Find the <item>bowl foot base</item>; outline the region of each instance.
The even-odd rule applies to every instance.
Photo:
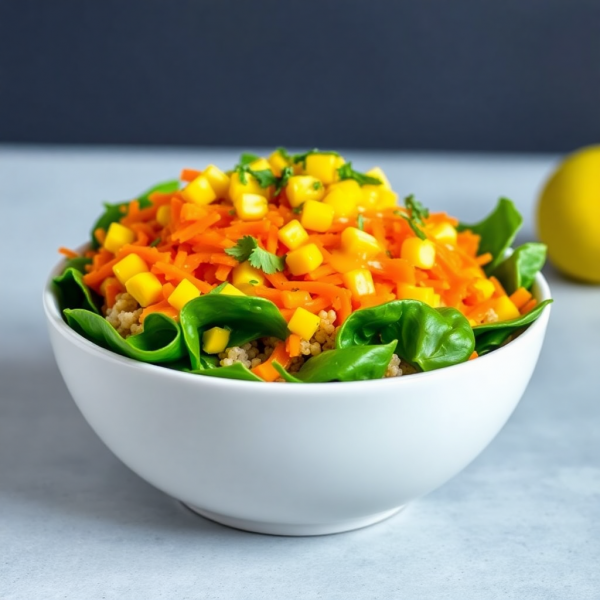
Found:
[[[302,525],[279,523],[270,523],[236,518],[206,510],[187,503],[183,503],[187,508],[203,517],[229,527],[251,532],[264,534],[284,536],[312,536],[332,534],[345,532],[369,526],[390,518],[404,508],[403,506],[364,517],[328,524]]]

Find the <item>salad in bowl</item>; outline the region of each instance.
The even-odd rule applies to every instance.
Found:
[[[529,290],[547,255],[544,244],[528,243],[506,256],[522,221],[512,201],[503,198],[483,221],[468,225],[444,213],[432,213],[412,195],[400,202],[381,168],[358,173],[338,152],[314,150],[294,155],[279,147],[268,159],[245,153],[229,172],[210,164],[202,170],[183,169],[178,180],[158,184],[134,200],[108,205],[93,227],[89,245],[80,252],[61,248],[68,260],[54,283],[65,320],[72,329],[97,345],[132,359],[200,375],[263,382],[317,383],[387,378],[435,370],[473,360],[507,343],[539,316],[550,299],[539,303]]]

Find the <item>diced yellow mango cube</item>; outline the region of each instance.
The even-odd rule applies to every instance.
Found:
[[[406,239],[403,243],[401,249],[401,258],[403,258],[410,262],[413,266],[423,269],[430,269],[434,266],[436,257],[436,252],[434,244],[429,239],[422,240],[417,237],[412,237]]]
[[[366,269],[357,269],[347,272],[342,275],[344,283],[351,292],[354,298],[358,299],[362,296],[374,294],[375,290],[374,284],[371,272]]]
[[[109,227],[104,242],[103,247],[110,252],[115,253],[124,245],[132,243],[136,238],[136,234],[130,229],[117,222],[112,222]]]
[[[366,172],[367,177],[368,176],[374,177],[378,179],[382,182],[380,186],[377,186],[387,190],[392,189],[389,181],[382,169],[379,167],[375,167]]]
[[[433,238],[442,243],[445,244],[455,245],[457,240],[457,231],[451,224],[447,223],[438,223],[431,228],[428,232]]]
[[[330,206],[317,201],[309,200],[304,203],[300,220],[302,225],[304,228],[319,232],[326,232],[332,225],[334,217],[334,209]]]
[[[279,177],[286,166],[289,166],[288,160],[277,150],[271,154],[268,159],[269,164],[275,175]]]
[[[230,175],[229,197],[233,202],[244,194],[257,194],[266,197],[269,195],[268,188],[261,188],[257,180],[248,173],[245,174],[246,184],[241,181],[239,173],[235,172]]]
[[[343,191],[346,196],[350,197],[354,204],[356,204],[361,200],[362,196],[362,191],[361,187],[358,182],[352,179],[345,180],[334,183],[327,186],[327,194],[333,193],[335,191]]]
[[[320,250],[314,243],[310,243],[288,253],[286,259],[286,263],[292,275],[297,276],[308,273],[321,265],[323,261],[323,256]]]
[[[475,280],[470,286],[471,290],[476,296],[477,301],[481,302],[489,299],[493,296],[496,289],[493,283],[489,280],[481,277]]]
[[[234,286],[238,288],[248,284],[255,285],[264,285],[265,279],[263,272],[253,267],[248,261],[244,261],[236,266],[232,271],[232,281]]]
[[[267,159],[263,158],[259,158],[249,164],[250,169],[257,171],[268,170],[272,170],[272,168],[270,164]]]
[[[241,296],[245,296],[247,294],[245,294],[241,291],[232,285],[228,283],[227,283],[219,293],[223,295]]]
[[[268,201],[263,195],[245,193],[234,200],[234,207],[239,218],[245,220],[259,220],[266,216],[268,209]]]
[[[208,181],[219,199],[225,199],[227,196],[230,184],[230,177],[216,166],[211,164],[206,167],[202,174]]]
[[[188,302],[200,296],[200,292],[190,281],[183,279],[169,296],[167,300],[169,304],[179,311],[181,311]]]
[[[320,325],[320,317],[314,314],[301,307],[297,307],[294,313],[288,324],[289,331],[298,335],[303,339],[310,340]]]
[[[344,159],[334,154],[324,154],[316,153],[307,155],[304,170],[306,174],[316,178],[326,185],[333,183],[339,179],[337,169],[344,164]]]
[[[439,306],[440,302],[440,297],[432,287],[418,287],[414,285],[403,283],[398,283],[396,293],[398,299],[403,300],[417,300],[429,305],[430,306],[435,308]]]
[[[337,189],[328,193],[323,200],[323,204],[330,206],[333,209],[335,218],[347,218],[354,217],[357,213],[357,202],[352,195],[348,195],[343,190]],[[331,189],[332,185],[328,188]]]
[[[133,253],[128,255],[113,266],[113,272],[118,280],[124,286],[130,278],[140,273],[146,272],[149,270],[145,261],[136,254]]]
[[[377,209],[382,210],[388,208],[395,208],[398,203],[398,197],[396,193],[390,190],[383,188],[383,186],[377,186],[380,187],[378,192],[376,206]]]
[[[206,205],[211,203],[218,198],[215,191],[212,187],[208,178],[203,174],[202,174],[189,183],[181,192],[182,196],[185,201],[194,203],[200,205]]]
[[[512,301],[506,296],[500,296],[495,300],[493,309],[498,316],[499,321],[505,321],[513,319],[519,317],[520,313],[518,309]]]
[[[156,219],[161,226],[165,227],[170,223],[171,217],[171,209],[170,205],[164,205],[157,208]]]
[[[304,244],[308,239],[308,234],[300,222],[294,219],[281,228],[278,233],[278,239],[291,250],[294,250]]]
[[[126,282],[125,286],[127,291],[142,307],[146,307],[157,302],[162,297],[162,285],[156,276],[150,272],[144,272],[133,276]]]
[[[285,191],[289,202],[292,207],[297,207],[309,200],[320,201],[326,193],[323,185],[316,177],[299,175],[290,177],[286,186]]]
[[[383,251],[376,238],[366,232],[354,227],[348,227],[342,232],[341,239],[341,246],[343,251],[351,255],[358,256],[368,259]]]
[[[202,339],[202,350],[207,354],[217,354],[223,352],[227,347],[230,337],[230,331],[220,327],[214,327],[203,332]]]

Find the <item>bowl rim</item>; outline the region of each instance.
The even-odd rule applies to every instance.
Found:
[[[166,377],[171,377],[176,380],[182,378],[190,382],[195,381],[202,386],[229,387],[233,391],[253,390],[255,392],[259,390],[265,393],[275,393],[281,397],[281,387],[270,382],[249,381],[207,376],[180,371],[122,356],[110,350],[105,349],[84,337],[68,326],[61,313],[53,287],[53,280],[65,267],[66,259],[62,259],[51,271],[43,290],[43,301],[44,311],[49,325],[54,327],[62,336],[82,350],[95,355],[99,358],[138,370],[141,376],[147,372],[159,372]],[[459,369],[464,370],[466,376],[483,361],[490,361],[507,352],[514,351],[528,338],[539,333],[546,327],[552,304],[545,307],[539,316],[518,338],[499,348],[474,360],[426,372],[415,373],[408,377],[394,377],[359,381],[300,384],[285,386],[286,396],[299,393],[305,395],[305,385],[315,392],[333,391],[336,387],[352,385],[354,389],[368,388],[372,391],[373,386],[405,385],[406,380],[414,383],[441,377],[450,369],[455,373]],[[542,273],[538,272],[534,281],[535,295],[540,302],[552,298],[549,285]]]

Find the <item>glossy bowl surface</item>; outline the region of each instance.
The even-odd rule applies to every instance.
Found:
[[[372,524],[390,516],[410,502],[442,485],[472,461],[499,432],[523,395],[538,360],[550,313],[550,306],[518,339],[477,360],[427,373],[375,381],[315,384],[272,384],[203,377],[131,360],[99,347],[70,329],[62,318],[49,280],[44,293],[44,307],[55,357],[70,393],[89,424],[112,452],[139,476],[204,516],[230,526],[256,532],[283,535],[314,535],[341,532]],[[551,296],[543,275],[537,275],[534,291],[540,301]],[[60,272],[63,265],[58,265],[52,276]]]

